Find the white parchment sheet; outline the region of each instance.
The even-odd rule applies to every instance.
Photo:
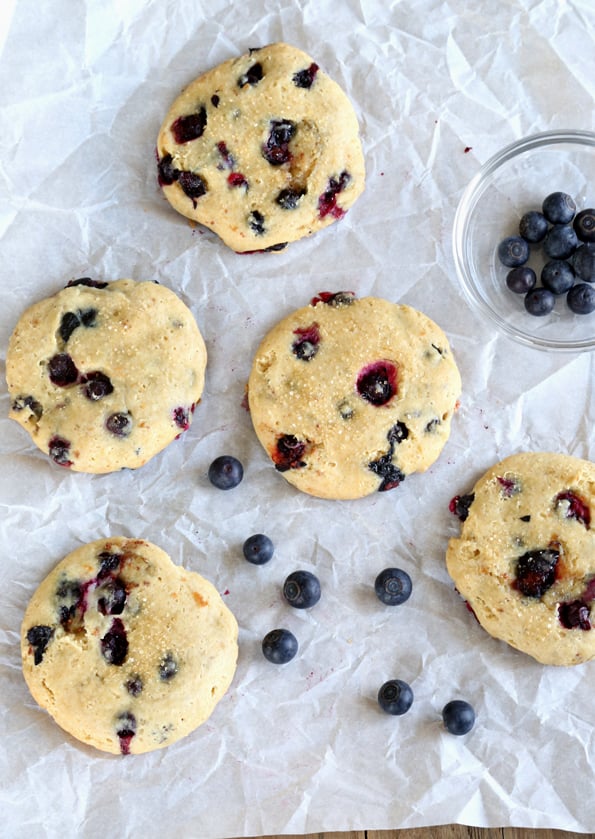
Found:
[[[519,346],[476,319],[458,289],[449,243],[459,195],[481,164],[504,145],[529,133],[556,128],[594,128],[595,8],[591,0],[402,0],[288,0],[228,3],[223,0],[4,0],[0,13],[0,541],[0,833],[12,839],[63,836],[227,837],[349,829],[410,827],[456,822],[485,826],[531,826],[595,832],[593,784],[595,663],[571,668],[544,667],[487,636],[468,614],[445,572],[446,542],[459,528],[447,505],[495,461],[520,450],[555,450],[594,459],[594,355],[548,354]],[[182,564],[211,578],[240,624],[240,656],[235,682],[206,725],[175,746],[142,757],[112,757],[83,746],[62,732],[32,700],[21,676],[18,636],[23,611],[34,589],[59,559],[82,543],[112,534],[149,538]],[[258,444],[242,402],[253,353],[267,329],[321,290],[346,289],[418,307],[444,327],[462,373],[464,395],[442,458],[426,474],[409,477],[398,489],[353,502],[320,501],[295,491],[272,467]],[[347,91],[358,113],[367,166],[367,190],[342,222],[277,254],[236,256],[208,231],[193,228],[166,203],[156,183],[154,147],[164,111],[185,84],[220,61],[279,39],[303,48]],[[53,465],[7,415],[9,403],[4,376],[7,339],[25,307],[79,277],[155,279],[177,292],[193,310],[210,352],[206,388],[191,430],[139,471],[97,476],[70,473]],[[296,567],[315,571],[324,591],[317,608],[302,613],[283,604],[279,585]],[[411,574],[414,594],[402,608],[383,608],[372,593],[374,576],[393,563]],[[294,631],[301,651],[288,666],[274,667],[260,655],[261,637],[279,625]],[[409,681],[416,697],[410,713],[394,719],[377,709],[377,688],[389,677]],[[246,470],[242,485],[228,493],[213,489],[205,476],[210,461],[222,452],[239,456]],[[440,710],[456,696],[473,702],[477,724],[467,737],[450,736],[441,727]],[[265,531],[277,545],[274,559],[264,567],[250,566],[240,554],[245,537]]]

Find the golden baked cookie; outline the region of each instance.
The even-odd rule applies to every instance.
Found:
[[[58,293],[32,305],[23,313],[9,341],[6,364],[6,375],[11,401],[10,417],[27,429],[36,445],[58,465],[82,472],[105,473],[127,467],[137,469],[191,426],[193,412],[202,395],[207,356],[204,341],[189,309],[174,292],[154,282],[137,282],[127,279],[106,283],[85,279],[74,281]]]
[[[572,666],[595,657],[595,632],[592,628],[591,606],[595,598],[595,537],[591,525],[591,511],[595,502],[595,464],[565,454],[524,452],[509,457],[489,469],[477,482],[470,493],[453,498],[451,509],[462,521],[460,537],[450,539],[446,557],[447,567],[457,589],[487,632],[545,664]]]
[[[75,549],[52,570],[34,594],[25,613],[21,631],[23,674],[33,697],[61,727],[82,742],[111,753],[136,754],[168,746],[193,731],[207,719],[232,682],[237,660],[237,623],[212,584],[198,574],[173,564],[165,551],[144,540],[116,537],[99,540]]]
[[[356,114],[346,95],[305,52],[283,43],[274,43],[223,63],[191,82],[174,101],[161,126],[157,142],[158,178],[166,198],[179,213],[213,230],[231,248],[238,252],[279,250],[292,241],[308,236],[342,218],[364,189],[365,169]]]
[[[349,292],[322,293],[309,304],[286,317],[267,334],[255,354],[248,384],[249,409],[256,434],[279,472],[300,490],[316,496],[334,499],[351,499],[396,487],[409,474],[426,470],[437,459],[450,434],[451,420],[460,395],[461,379],[444,333],[433,321],[415,309],[373,297],[357,298]]]

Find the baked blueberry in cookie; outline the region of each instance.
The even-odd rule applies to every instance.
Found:
[[[595,537],[590,529],[591,509],[595,501],[595,466],[589,461],[558,453],[523,452],[509,457],[487,470],[468,494],[454,497],[449,508],[461,521],[460,536],[449,541],[446,559],[448,569],[457,590],[479,622],[489,634],[545,664],[574,665],[595,657],[595,633],[591,632],[591,610],[595,597]]]
[[[173,564],[167,555],[156,546],[142,540],[113,537],[81,546],[62,560],[38,587],[26,610],[22,624],[21,645],[24,676],[34,698],[68,732],[85,743],[115,754],[135,754],[167,746],[191,732],[208,718],[231,683],[237,660],[237,623],[212,584],[194,572]]]
[[[292,484],[306,493],[326,498],[347,499],[395,489],[413,472],[423,472],[439,455],[448,438],[461,387],[460,377],[445,335],[435,323],[417,310],[377,298],[357,298],[353,292],[325,292],[312,297],[310,304],[283,318],[264,338],[255,354],[248,384],[248,403],[255,432],[275,467]]]
[[[178,296],[158,283],[125,280],[103,283],[84,278],[70,283],[58,293],[27,308],[10,338],[5,369],[11,400],[10,416],[28,431],[36,445],[57,465],[77,471],[100,473],[141,466],[191,426],[193,411],[202,394],[207,349],[192,314]]]
[[[274,252],[343,218],[364,190],[365,168],[356,115],[346,95],[305,52],[283,43],[275,43],[226,61],[193,80],[173,102],[161,125],[156,148],[158,182],[167,200],[181,214],[212,229],[231,249],[241,253]]]

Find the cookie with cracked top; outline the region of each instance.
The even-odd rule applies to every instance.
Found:
[[[350,499],[396,488],[410,473],[423,472],[438,458],[450,434],[451,422],[461,391],[461,378],[444,332],[430,318],[415,309],[375,297],[357,298],[349,292],[324,292],[313,299],[310,304],[285,317],[264,338],[255,354],[248,384],[248,403],[255,432],[278,471],[291,483],[308,494],[333,499]]]
[[[84,743],[114,754],[138,754],[171,745],[205,722],[229,688],[235,672],[238,648],[236,620],[213,585],[200,575],[174,564],[163,550],[144,540],[115,537],[95,541],[77,548],[56,565],[35,591],[24,614],[21,631],[23,675],[34,698],[65,731]]]
[[[308,236],[342,218],[364,190],[365,168],[356,115],[347,95],[306,53],[285,43],[274,43],[224,62],[192,81],[173,102],[162,124],[157,141],[158,179],[166,198],[179,213],[213,230],[235,252],[280,251],[290,242]]]
[[[6,375],[11,401],[10,417],[26,429],[37,446],[61,467],[89,473],[105,473],[125,468],[139,468],[190,427],[195,407],[201,399],[207,358],[205,344],[191,311],[175,293],[160,284],[127,279],[104,283],[85,278],[73,282],[56,294],[30,306],[20,318],[9,341],[6,364]]]
[[[453,499],[449,508],[462,520],[460,536],[450,539],[446,556],[447,568],[456,588],[483,628],[492,636],[531,656],[541,663],[555,665],[575,665],[595,657],[595,536],[591,526],[592,512],[595,508],[595,464],[566,454],[548,452],[521,452],[507,458],[488,469],[469,492]]]

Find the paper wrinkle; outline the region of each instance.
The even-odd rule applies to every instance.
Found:
[[[217,839],[268,834],[419,827],[453,822],[595,832],[595,804],[591,795],[594,665],[548,669],[488,636],[472,618],[449,578],[443,559],[448,541],[460,528],[447,506],[496,461],[521,450],[557,450],[595,460],[594,355],[548,355],[512,343],[470,310],[457,284],[450,243],[456,206],[469,180],[496,151],[523,135],[553,128],[593,128],[595,88],[595,11],[590,0],[569,4],[520,0],[470,10],[466,0],[404,0],[390,8],[379,0],[314,3],[310,0],[148,4],[56,3],[48,10],[29,0],[8,3],[0,36],[0,181],[0,300],[0,538],[2,543],[0,633],[0,807],[10,839],[105,835],[106,826],[125,835]],[[177,562],[210,578],[239,621],[240,654],[234,684],[202,728],[169,749],[128,759],[104,755],[69,738],[32,701],[20,673],[19,628],[28,599],[55,563],[80,544],[114,534],[153,540]],[[399,489],[356,501],[332,502],[301,495],[272,468],[258,442],[243,402],[252,358],[267,329],[323,289],[386,297],[418,308],[444,328],[463,377],[463,393],[443,455],[425,474],[408,476]],[[367,168],[367,189],[343,221],[274,255],[234,255],[210,232],[177,215],[161,194],[155,175],[155,143],[161,120],[176,95],[198,74],[242,51],[281,39],[304,49],[346,90],[358,115]],[[192,310],[208,345],[206,387],[191,429],[140,470],[102,476],[69,473],[53,466],[9,415],[4,363],[9,335],[25,308],[79,276],[157,280],[177,292]],[[318,574],[324,596],[312,611],[291,610],[280,595],[284,578],[299,567]],[[381,607],[372,590],[376,573],[394,563],[413,577],[412,598],[400,608]],[[297,658],[281,668],[264,661],[260,647],[263,634],[279,625],[293,630],[300,643]],[[404,678],[414,688],[414,706],[404,717],[389,717],[377,707],[377,689],[389,678]],[[227,494],[214,490],[205,474],[213,457],[224,452],[238,456],[246,468],[243,484]],[[471,735],[456,739],[442,729],[442,705],[458,696],[474,703],[478,720]],[[241,557],[242,541],[257,531],[272,536],[276,554],[267,566],[253,567]]]

